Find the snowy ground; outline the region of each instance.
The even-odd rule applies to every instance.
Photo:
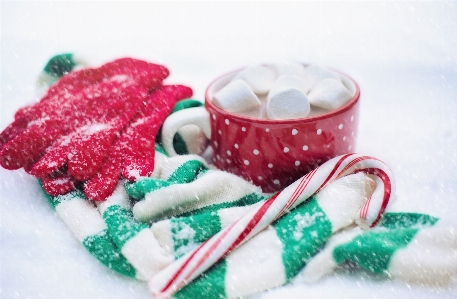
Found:
[[[196,98],[202,98],[205,89],[212,79],[225,72],[245,65],[291,59],[335,67],[354,77],[360,83],[362,104],[357,151],[378,157],[388,163],[396,174],[398,201],[392,206],[392,210],[425,212],[457,222],[457,53],[457,1],[362,2],[134,2],[17,2],[1,1],[1,84],[0,131],[12,121],[15,110],[33,100],[35,80],[49,57],[60,52],[75,52],[96,63],[127,55],[165,64],[173,73],[166,82],[186,84],[194,88]],[[54,212],[43,196],[35,179],[21,171],[0,170],[0,205],[1,217],[0,252],[1,298],[152,298],[145,284],[123,277],[102,266],[84,249]],[[304,285],[297,279],[295,284],[260,294],[254,298],[368,298],[457,298],[457,277],[450,286],[439,289],[388,281],[381,281],[362,273],[340,273],[313,285]]]

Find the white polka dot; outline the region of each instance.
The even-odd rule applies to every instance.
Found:
[[[354,117],[355,116],[351,116],[351,123],[353,121]]]
[[[326,148],[329,148],[330,146],[330,144],[326,145]]]
[[[237,150],[239,147],[239,145],[238,144],[234,144],[234,146]]]
[[[316,133],[318,134],[316,135],[321,135],[322,131],[321,129],[318,129]]]
[[[350,144],[348,147],[348,149],[349,151],[352,147]]]
[[[279,185],[280,183],[281,182],[277,179],[276,178],[273,182],[274,184]]]
[[[212,159],[213,162],[216,162],[216,158],[214,156]]]
[[[254,148],[253,152],[255,155],[259,155],[259,150],[255,149]]]
[[[298,130],[294,129],[292,131],[292,135],[297,135],[298,134]]]
[[[225,160],[228,161],[226,162],[230,164],[231,162],[231,160],[230,159]]]
[[[216,120],[216,115],[214,113],[212,116],[213,120]]]
[[[284,147],[284,150],[283,148],[284,153],[285,153],[289,152],[289,148],[288,147]]]
[[[216,141],[215,140],[214,144],[217,149],[218,146],[218,142]]]
[[[218,134],[221,135],[222,134],[221,130],[218,130]]]
[[[341,129],[343,128],[343,124],[339,124],[338,129],[342,130]]]
[[[269,163],[271,164],[268,164],[268,168],[273,168],[273,164]]]
[[[242,127],[242,131],[245,132],[246,130],[246,128],[244,127]]]
[[[295,161],[295,166],[299,166],[300,165],[300,161]]]
[[[230,123],[228,119],[225,119],[226,126],[227,125],[231,124]]]
[[[305,145],[301,148],[305,151],[309,150],[308,149],[308,147],[309,146]]]
[[[227,150],[227,155],[231,156],[231,154],[232,154],[230,150]]]
[[[265,131],[268,132],[271,130],[268,128],[266,128]]]
[[[219,155],[216,156],[216,157],[219,161],[221,159]]]
[[[345,141],[347,137],[345,135],[343,138],[343,141]]]
[[[258,180],[263,180],[263,177],[262,176],[258,176]]]
[[[244,160],[244,164],[247,165],[251,164],[250,163],[248,160]]]

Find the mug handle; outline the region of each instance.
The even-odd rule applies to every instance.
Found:
[[[206,138],[210,139],[211,135],[210,118],[208,111],[203,107],[194,107],[181,110],[174,113],[167,117],[163,125],[162,130],[162,141],[163,147],[167,154],[171,156],[176,156],[178,155],[175,150],[173,144],[173,140],[175,135],[181,127],[192,124],[200,127],[206,137]]]

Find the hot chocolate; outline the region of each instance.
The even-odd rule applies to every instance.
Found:
[[[215,88],[212,100],[219,107],[229,112],[246,117],[258,119],[288,119],[307,118],[321,115],[339,108],[348,102],[355,93],[355,86],[349,78],[324,67],[313,65],[306,67],[297,63],[289,63],[287,64],[275,64],[249,67],[221,79],[219,84]]]

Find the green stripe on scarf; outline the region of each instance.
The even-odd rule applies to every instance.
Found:
[[[121,254],[119,250],[111,240],[107,230],[104,230],[98,234],[86,237],[82,243],[87,250],[98,260],[105,265],[114,270],[120,273],[130,277],[135,278],[136,274],[136,271],[132,265],[128,263],[124,256]]]
[[[426,214],[397,212],[398,213],[390,212],[389,213],[385,213],[379,225],[380,226],[390,229],[402,228],[406,228],[418,226],[422,227],[425,226],[431,226],[435,224],[439,219],[435,217]]]
[[[147,193],[152,192],[161,188],[173,185],[173,183],[164,180],[151,178],[147,178],[131,183],[125,183],[125,189],[128,195],[134,199],[138,201],[143,199]]]
[[[188,160],[181,165],[171,174],[167,180],[172,183],[178,184],[189,183],[193,181],[198,175],[203,173],[207,171],[208,169],[201,161],[197,160]]]
[[[273,225],[279,238],[283,244],[283,262],[285,269],[287,281],[293,278],[311,258],[330,236],[332,232],[332,227],[331,223],[319,205],[316,199],[312,198],[300,205],[277,221]]]
[[[386,213],[383,218],[379,226],[371,231],[367,231],[359,235],[349,242],[336,247],[333,253],[333,257],[337,264],[350,260],[356,263],[365,269],[377,274],[384,274],[388,269],[390,260],[398,249],[406,247],[416,235],[419,230],[425,226],[433,226],[439,219],[429,215],[413,213]],[[376,253],[373,252],[372,248],[376,248]]]
[[[146,194],[157,190],[164,187],[167,187],[174,184],[180,184],[189,183],[196,179],[197,176],[205,173],[208,169],[201,161],[197,160],[188,160],[181,165],[171,174],[167,180],[160,179],[154,178],[145,178],[135,182],[131,183],[126,183],[125,189],[129,196],[137,200],[143,200]]]
[[[208,206],[198,209],[184,213],[179,216],[186,217],[195,215],[203,213],[213,213],[219,210],[232,207],[239,207],[251,205],[263,200],[266,200],[267,197],[257,193],[253,193],[246,195],[239,199],[234,201],[221,203]]]
[[[222,229],[221,226],[220,220],[216,213],[211,212],[188,217],[172,218],[170,222],[175,254],[175,260],[197,245],[205,241],[217,233]]]
[[[222,299],[227,297],[225,294],[225,284],[226,262],[224,258],[216,264],[207,271],[211,271],[211,279],[205,279],[205,274],[202,275],[195,280],[190,284],[185,287],[172,296],[174,298],[178,299],[201,298],[217,298]]]
[[[114,205],[107,208],[103,214],[103,217],[108,228],[109,232],[113,239],[116,245],[120,248],[122,248],[126,242],[138,234],[142,229],[148,229],[148,225],[140,223],[135,220],[131,211],[121,207],[117,205]]]
[[[354,240],[349,243],[336,247],[333,253],[333,257],[338,264],[345,262],[347,260],[352,260],[364,268],[374,273],[381,274],[385,272],[388,268],[389,262],[394,253],[400,248],[405,247],[414,237],[418,231],[418,229],[404,229],[393,235],[390,231],[380,232],[367,232],[361,235],[357,236]],[[371,248],[377,248],[376,255],[372,252]]]
[[[54,76],[57,79],[68,73],[72,71],[76,64],[73,58],[73,54],[69,53],[64,53],[66,54],[60,54],[55,56],[50,59],[46,65],[43,70],[50,75]]]

